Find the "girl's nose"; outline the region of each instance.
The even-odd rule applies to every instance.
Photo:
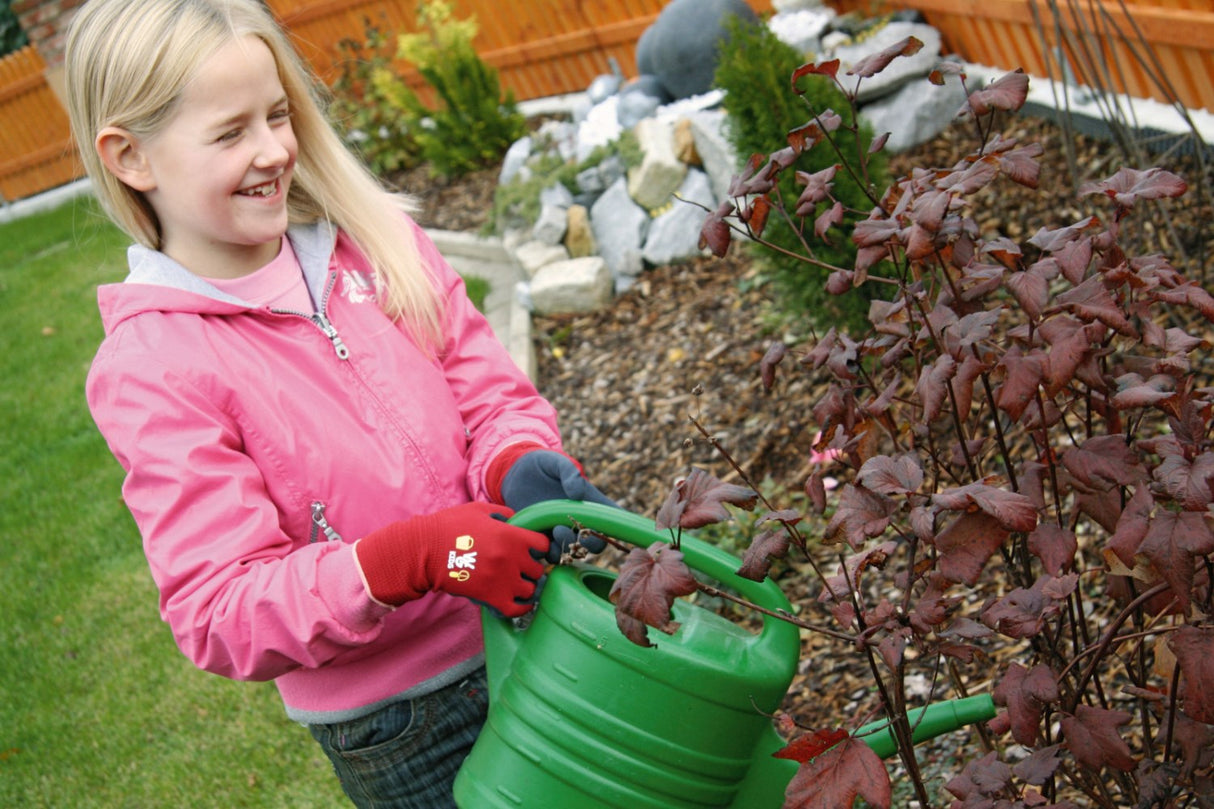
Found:
[[[260,168],[280,166],[290,159],[291,152],[285,138],[280,136],[283,130],[279,128],[264,127],[260,132],[257,142],[257,149],[254,164]]]

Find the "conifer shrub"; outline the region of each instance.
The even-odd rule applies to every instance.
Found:
[[[802,218],[773,215],[766,224],[765,238],[777,248],[753,251],[779,290],[779,302],[791,317],[811,316],[817,325],[863,326],[871,291],[845,298],[829,295],[824,288],[832,267],[853,261],[856,250],[849,237],[851,223],[864,218],[878,201],[872,189],[885,188],[887,160],[882,152],[862,162],[859,158],[875,139],[870,125],[858,121],[843,92],[825,76],[804,75],[797,83],[800,95],[790,92],[790,78],[805,61],[804,56],[778,38],[769,27],[733,20],[728,39],[723,40],[714,84],[726,93],[722,106],[727,114],[729,136],[743,166],[755,155],[766,157],[772,143],[784,142],[788,133],[830,110],[844,117],[833,143],[825,141],[797,155],[781,176],[774,195],[793,213],[800,193],[796,177],[799,171],[809,175],[840,163],[834,179],[834,195],[844,213],[840,229],[826,240],[815,239],[813,233],[804,234]],[[811,222],[831,203],[820,202],[807,220]],[[820,263],[806,262],[804,255]]]

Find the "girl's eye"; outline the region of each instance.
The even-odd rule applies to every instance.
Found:
[[[218,137],[218,142],[231,142],[238,138],[241,130],[235,129],[224,133]]]
[[[289,120],[291,116],[290,110],[286,108],[282,108],[271,113],[270,119],[274,121],[282,121]]]

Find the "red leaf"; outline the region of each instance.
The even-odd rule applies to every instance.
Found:
[[[1079,285],[1063,293],[1056,298],[1056,303],[1068,308],[1077,315],[1087,320],[1096,319],[1121,334],[1131,337],[1137,337],[1137,333],[1127,319],[1100,276],[1093,275]]]
[[[1077,447],[1069,447],[1061,455],[1062,463],[1075,479],[1094,490],[1106,490],[1114,486],[1132,485],[1142,480],[1143,474],[1136,455],[1127,445],[1123,437],[1116,435],[1090,437]]]
[[[1147,379],[1136,373],[1128,373],[1116,378],[1118,389],[1111,402],[1115,408],[1122,410],[1149,407],[1172,397],[1175,393],[1175,380],[1166,374],[1156,374]]]
[[[1199,722],[1214,725],[1214,627],[1203,627],[1185,626],[1169,637],[1168,644],[1177,658],[1181,671],[1180,695],[1183,701],[1185,714]]]
[[[760,582],[766,578],[773,560],[787,556],[790,541],[787,533],[782,527],[762,532],[755,537],[743,557],[743,564],[736,573],[741,577]]]
[[[1114,531],[1107,542],[1107,546],[1126,567],[1133,568],[1135,564],[1135,557],[1150,525],[1150,516],[1154,506],[1154,499],[1147,486],[1138,486],[1119,517]]]
[[[871,77],[882,71],[898,56],[911,56],[919,52],[923,46],[923,42],[913,36],[909,36],[880,52],[865,57],[858,61],[851,69],[847,71],[847,75],[853,75],[863,78]]]
[[[748,227],[755,236],[761,236],[765,228],[768,217],[772,207],[770,199],[764,194],[753,198],[746,207],[739,212],[739,217]]]
[[[732,230],[723,218],[733,213],[735,207],[731,201],[722,202],[718,209],[707,216],[701,230],[699,244],[700,249],[708,248],[718,258],[724,257],[727,253],[732,239]]]
[[[1136,763],[1129,748],[1118,734],[1117,728],[1129,722],[1132,717],[1126,712],[1083,705],[1078,705],[1074,716],[1062,716],[1061,727],[1066,738],[1065,745],[1079,763],[1096,771],[1107,765],[1127,772],[1133,770]]]
[[[1013,736],[1016,741],[1028,747],[1035,747],[1040,735],[1040,723],[1045,707],[1058,701],[1060,697],[1055,676],[1052,670],[1045,664],[1038,664],[1030,670],[1013,661],[995,688],[992,695],[996,704],[1007,707]]]
[[[1182,454],[1174,453],[1167,455],[1156,468],[1153,473],[1153,477],[1161,486],[1166,494],[1175,499],[1187,511],[1205,511],[1214,498],[1214,492],[1211,485],[1214,480],[1214,453],[1206,452],[1197,456],[1191,461]]]
[[[1187,191],[1187,184],[1178,176],[1158,167],[1141,170],[1123,167],[1112,177],[1103,181],[1086,183],[1080,188],[1079,195],[1103,194],[1112,199],[1120,207],[1131,207],[1139,200],[1179,197]]]
[[[1060,751],[1062,745],[1056,744],[1034,750],[1030,755],[1013,766],[1012,770],[1015,775],[1028,783],[1038,786],[1044,785],[1054,774],[1061,763]]]
[[[971,759],[959,775],[954,777],[945,785],[945,789],[964,802],[963,807],[980,807],[994,809],[995,801],[981,802],[977,799],[984,797],[990,798],[1002,792],[1010,785],[1012,773],[1007,764],[998,760],[997,753],[991,752],[978,759]]]
[[[1074,531],[1060,526],[1055,523],[1041,523],[1028,536],[1028,550],[1041,561],[1047,573],[1056,576],[1060,575],[1073,565],[1077,551],[1077,539]]]
[[[1019,304],[1032,319],[1039,319],[1048,301],[1048,280],[1044,273],[1034,265],[1025,271],[1008,273],[1003,279],[1003,283],[1014,296]]]
[[[837,744],[848,736],[847,731],[840,728],[833,729],[819,729],[806,734],[802,734],[791,740],[787,746],[772,754],[775,758],[791,760],[804,764],[812,760]]]
[[[1038,519],[1037,508],[1028,496],[982,483],[975,483],[939,492],[932,496],[932,503],[941,509],[957,511],[968,511],[975,507],[994,518],[1007,530],[1027,532],[1035,529]]]
[[[924,423],[930,423],[940,414],[948,394],[948,383],[956,373],[957,362],[949,354],[941,354],[933,364],[924,367],[919,378],[915,391],[923,404],[923,411],[922,419]]]
[[[683,561],[683,554],[665,543],[657,542],[646,548],[633,548],[621,568],[620,573],[609,593],[609,600],[616,605],[617,624],[633,642],[643,646],[651,646],[644,632],[644,627],[640,627],[640,637],[636,637],[637,621],[672,635],[679,625],[671,620],[671,608],[676,597],[696,592],[696,582],[690,570]],[[621,621],[622,616],[630,620]]]
[[[826,239],[826,234],[830,227],[841,224],[844,220],[844,208],[842,202],[835,202],[832,206],[815,219],[814,228],[815,235],[821,239]]]
[[[1022,70],[1018,69],[1014,72],[1006,74],[984,88],[970,94],[967,103],[962,112],[971,112],[976,116],[985,115],[994,109],[1010,111],[1020,110],[1027,98],[1029,80]]]
[[[882,761],[866,743],[853,737],[849,737],[809,762],[800,767],[787,787],[783,809],[836,809],[854,806],[856,798],[862,798],[875,809],[889,809],[893,797],[890,779]]]
[[[861,486],[847,484],[842,491],[839,504],[825,530],[826,539],[837,541],[840,535],[855,549],[859,549],[867,539],[878,536],[885,531],[889,524],[891,516],[897,511],[897,502],[888,497],[871,491]]]
[[[769,391],[774,387],[776,368],[786,355],[787,349],[783,341],[776,341],[768,348],[763,357],[760,364],[761,379],[765,389]]]
[[[748,509],[753,508],[757,500],[757,494],[749,488],[725,483],[702,469],[693,468],[688,477],[678,482],[659,511],[654,523],[659,530],[668,530],[676,528],[693,529],[728,520],[731,514],[723,507],[725,503]]]
[[[1077,581],[1076,573],[1059,578],[1044,575],[1035,582],[1031,588],[1017,588],[984,609],[981,616],[983,622],[996,631],[1011,638],[1028,638],[1040,633],[1046,620],[1060,612],[1059,602],[1072,592]]]
[[[995,400],[997,407],[1005,412],[1014,420],[1019,420],[1029,405],[1033,403],[1044,374],[1045,356],[1035,349],[1025,356],[1018,346],[1013,346],[1006,353],[1000,362],[1005,371],[1005,379],[995,393]]]
[[[953,582],[963,582],[971,586],[976,584],[987,561],[1000,547],[1009,534],[994,517],[981,512],[962,514],[936,536],[935,545],[940,555],[939,568],[941,575]]]
[[[798,88],[798,83],[800,79],[807,75],[823,75],[835,79],[840,63],[838,59],[833,59],[818,64],[812,63],[803,65],[796,70],[791,76],[792,89],[799,95],[804,92]]]
[[[813,212],[817,204],[829,198],[833,185],[833,181],[840,164],[835,164],[812,174],[802,171],[795,172],[795,179],[798,184],[805,186],[797,201],[796,215],[807,216]]]
[[[1214,552],[1214,536],[1204,512],[1183,512],[1177,513],[1160,509],[1151,520],[1145,537],[1139,547],[1139,552],[1149,560],[1162,579],[1167,582],[1183,611],[1187,611],[1190,605],[1197,557]]]
[[[1044,150],[1042,144],[1036,143],[1028,146],[1014,149],[999,155],[999,164],[1005,175],[1018,184],[1033,189],[1037,188],[1041,165],[1035,158],[1041,155]]]
[[[857,474],[857,482],[869,489],[884,495],[910,494],[917,491],[923,482],[924,474],[917,457],[913,455],[908,454],[893,458],[886,456],[876,456],[865,462]]]

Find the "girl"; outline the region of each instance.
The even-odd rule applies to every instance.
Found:
[[[514,510],[544,499],[571,498],[610,503],[562,452],[554,411],[513,363],[432,243],[344,146],[323,116],[315,85],[260,0],[88,0],[71,23],[65,71],[73,131],[98,197],[111,217],[132,237],[127,280],[98,290],[105,337],[87,379],[90,411],[126,474],[122,493],[139,527],[162,610],[182,651],[200,668],[234,679],[275,680],[290,718],[306,724],[333,762],[346,794],[360,807],[452,807],[451,784],[486,715],[478,601],[512,617],[530,610],[544,558],[560,554],[560,541],[505,523]]]

